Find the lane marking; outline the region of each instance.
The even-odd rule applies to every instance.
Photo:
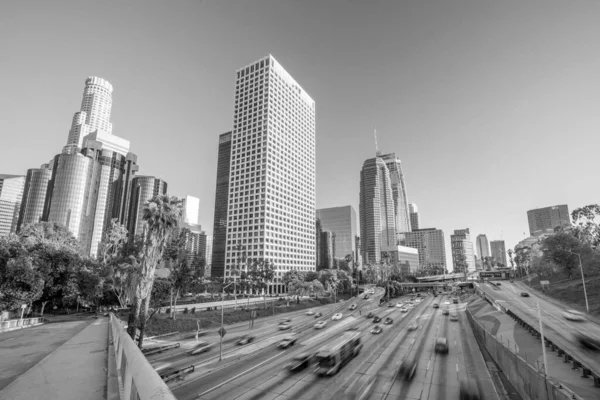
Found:
[[[429,370],[430,365],[431,361],[431,359],[429,359],[428,362],[426,370]]]

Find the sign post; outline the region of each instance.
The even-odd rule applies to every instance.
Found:
[[[21,307],[22,310],[20,320],[20,325],[22,328],[23,324],[23,320],[24,312],[27,306],[27,304],[22,304]]]
[[[220,334],[220,356],[219,361],[223,360],[222,359],[222,345],[223,337],[225,336],[226,332],[226,331],[223,326],[218,331],[219,336]]]

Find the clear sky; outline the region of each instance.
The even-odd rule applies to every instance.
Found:
[[[485,232],[490,240],[504,238],[510,248],[528,232],[526,210],[565,202],[571,209],[600,201],[597,177],[600,119],[600,0],[534,0],[294,1],[97,1],[5,2],[0,13],[0,148],[0,173],[21,174],[51,159],[65,145],[73,114],[79,110],[85,79],[94,74],[113,83],[113,133],[130,140],[142,174],[159,176],[168,182],[170,195],[196,195],[201,201],[200,222],[210,234],[212,230],[218,135],[232,128],[235,69],[271,53],[316,101],[317,161],[317,208],[351,204],[358,211],[359,173],[364,160],[375,155],[373,127],[379,132],[379,148],[385,152],[396,152],[403,162],[409,201],[418,204],[423,227],[438,227],[445,231],[449,256],[449,235],[454,229],[471,228],[472,237]]]

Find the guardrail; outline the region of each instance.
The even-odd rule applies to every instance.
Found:
[[[110,316],[110,330],[116,365],[120,395],[120,399],[157,400],[176,400],[176,398],[171,392],[165,383],[127,333],[122,322],[111,313]]]
[[[17,319],[5,321],[0,322],[0,332],[10,331],[13,330],[25,328],[41,324],[45,321],[43,317],[35,317],[37,318]]]
[[[186,308],[190,311],[193,307],[197,311],[203,311],[209,308],[212,309],[221,309],[221,307],[228,308],[238,307],[242,307],[250,305],[262,304],[266,302],[271,302],[278,301],[282,297],[278,297],[266,298],[261,297],[257,298],[244,298],[236,300],[230,300],[210,302],[186,304],[178,305],[173,307],[175,312],[183,312]],[[161,312],[167,312],[165,311],[171,307],[165,306],[160,308]]]

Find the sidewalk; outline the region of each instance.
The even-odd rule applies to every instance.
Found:
[[[37,400],[50,399],[73,400],[104,400],[106,395],[108,352],[108,329],[109,319],[105,316],[91,321],[88,325],[12,382],[0,392],[0,400]]]

